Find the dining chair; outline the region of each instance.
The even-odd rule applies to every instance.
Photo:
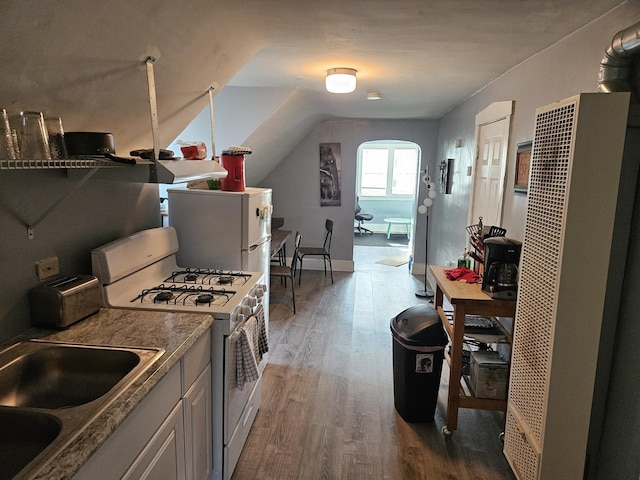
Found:
[[[316,247],[312,246],[308,247],[300,247],[299,249],[298,256],[300,261],[299,286],[301,283],[301,279],[303,260],[305,256],[320,256],[323,258],[325,277],[327,273],[327,261],[329,265],[332,285],[334,282],[333,277],[331,256],[330,252],[331,248],[332,235],[334,222],[328,218],[325,223],[325,233],[322,247]]]
[[[296,309],[295,292],[295,277],[298,260],[298,254],[300,246],[301,236],[299,232],[296,232],[294,243],[294,250],[290,266],[284,265],[271,265],[270,270],[270,276],[279,277],[284,281],[285,288],[287,284],[287,279],[290,279],[292,293],[293,313],[297,313]]]

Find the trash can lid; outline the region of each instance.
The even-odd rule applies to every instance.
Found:
[[[432,305],[428,304],[421,304],[409,308],[403,311],[391,320],[390,328],[393,336],[399,339],[404,343],[415,346],[446,346],[448,339],[441,322],[439,315]]]

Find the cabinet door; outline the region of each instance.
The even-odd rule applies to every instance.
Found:
[[[148,479],[153,480],[185,480],[185,443],[182,399],[175,407],[156,433],[122,478],[128,480]]]
[[[120,479],[124,473],[128,471],[160,429],[174,410],[177,402],[181,406],[181,372],[180,365],[176,364],[171,370],[149,394],[142,402],[124,421],[86,463],[74,477],[74,480],[115,479]]]
[[[211,398],[212,392],[211,363],[202,372],[184,396],[184,402],[186,441],[186,452],[187,480],[203,480],[210,477],[212,470],[212,407]]]

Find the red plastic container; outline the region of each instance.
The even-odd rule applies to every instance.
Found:
[[[220,158],[220,164],[229,172],[226,178],[220,180],[220,189],[224,191],[245,191],[245,183],[244,164],[245,162],[244,155],[227,155],[223,154]]]

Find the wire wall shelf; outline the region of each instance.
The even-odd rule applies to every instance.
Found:
[[[53,169],[82,169],[105,168],[117,168],[121,167],[132,166],[124,163],[115,162],[105,158],[72,158],[68,159],[46,160],[25,159],[13,160],[0,160],[0,170],[30,170]],[[152,162],[138,159],[136,165],[152,164]]]

